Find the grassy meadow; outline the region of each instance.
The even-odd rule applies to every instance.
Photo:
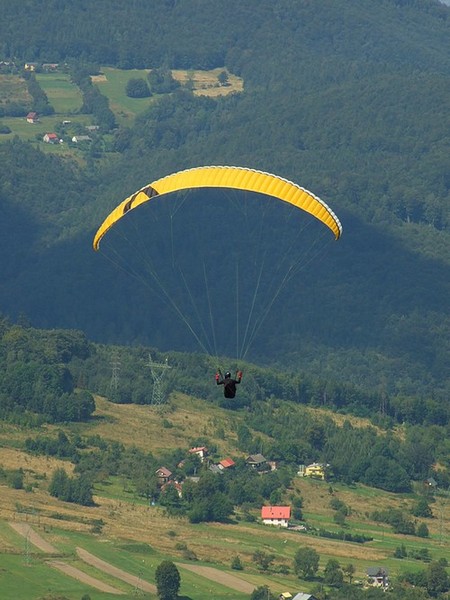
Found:
[[[78,87],[72,83],[69,75],[62,73],[40,73],[36,75],[36,79],[42,89],[46,94],[49,99],[50,104],[54,107],[56,114],[65,115],[75,113],[82,107],[82,95]]]
[[[122,70],[110,67],[103,67],[100,75],[92,77],[93,83],[97,85],[102,94],[108,97],[111,109],[114,113],[119,124],[124,126],[131,125],[136,115],[144,111],[154,101],[154,97],[144,98],[129,98],[124,91],[129,80],[138,78],[146,79],[150,69],[134,70]],[[183,85],[190,82],[194,93],[200,95],[217,96],[243,91],[243,80],[229,73],[228,86],[218,86],[218,76],[224,69],[215,69],[208,71],[195,71],[173,70],[171,75]]]

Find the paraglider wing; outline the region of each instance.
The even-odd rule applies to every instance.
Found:
[[[105,220],[96,233],[93,243],[94,250],[99,250],[100,241],[107,232],[123,217],[131,210],[156,197],[178,191],[199,188],[225,188],[242,190],[272,196],[295,206],[311,214],[330,229],[338,240],[342,232],[342,226],[336,214],[319,198],[310,192],[296,184],[278,176],[247,168],[226,166],[206,166],[189,169],[172,174],[153,182],[137,191],[118,205]]]

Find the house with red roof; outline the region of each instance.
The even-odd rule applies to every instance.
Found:
[[[224,470],[232,467],[235,466],[235,462],[230,458],[226,458],[222,460],[218,463],[219,470],[220,469]]]
[[[59,138],[57,134],[55,133],[46,133],[43,137],[43,141],[47,143],[51,143],[54,144],[59,143]]]
[[[33,124],[38,122],[39,121],[38,114],[35,112],[29,112],[26,117],[26,121]]]
[[[287,528],[289,524],[289,520],[291,515],[291,506],[263,506],[261,510],[261,518],[264,524],[269,525],[274,525],[279,527],[283,527]]]
[[[289,527],[289,520],[291,517],[291,506],[263,506],[261,509],[261,518],[265,526],[266,525],[275,525],[278,527]]]
[[[161,486],[161,492],[164,493],[169,487],[173,487],[176,491],[178,495],[179,498],[182,498],[182,484],[177,481],[173,480],[171,480]]]

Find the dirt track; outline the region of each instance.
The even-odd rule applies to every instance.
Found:
[[[10,526],[21,535],[29,540],[29,542],[44,552],[50,554],[59,554],[60,552],[53,546],[33,530],[30,525],[26,523],[14,522],[9,522]]]
[[[76,550],[77,554],[83,561],[92,566],[135,587],[144,591],[156,594],[157,589],[155,585],[151,584],[136,576],[130,574],[106,562],[85,550],[77,546]]]
[[[253,593],[255,586],[231,574],[229,574],[212,567],[177,563],[177,567],[191,571],[201,576],[221,584],[233,590],[245,593]]]
[[[117,595],[125,593],[107,584],[60,560],[50,560],[47,564],[82,582],[101,591]],[[28,539],[32,544],[47,554],[59,554],[59,551],[36,532],[26,523],[10,522],[10,526],[21,535]]]
[[[88,564],[107,574],[144,591],[156,594],[157,590],[155,585],[116,567],[77,546],[76,551],[79,558]],[[233,590],[245,593],[252,593],[255,586],[233,575],[212,567],[181,563],[177,563],[178,567],[195,573],[205,578],[219,583]],[[70,576],[96,589],[118,595],[123,592],[91,576],[61,560],[52,560],[47,563]],[[35,546],[44,552],[50,554],[59,554],[58,550],[43,538],[26,523],[10,522],[10,526],[20,534],[25,537]]]
[[[82,571],[62,561],[48,561],[48,564],[64,573],[65,574],[101,591],[117,595],[126,594],[124,592],[88,575]]]

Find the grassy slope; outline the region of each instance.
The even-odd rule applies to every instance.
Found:
[[[238,553],[244,564],[244,571],[236,574],[256,586],[266,583],[275,591],[311,589],[311,582],[300,582],[294,575],[260,574],[252,565],[252,555],[257,549],[277,555],[275,563],[291,565],[295,550],[302,545],[314,547],[320,554],[322,568],[330,557],[336,557],[342,565],[352,562],[356,568],[356,579],[363,579],[366,566],[382,564],[394,575],[406,569],[424,568],[422,562],[392,559],[394,549],[403,542],[408,549],[427,547],[434,559],[442,557],[450,558],[448,547],[442,544],[442,536],[450,527],[450,513],[447,499],[440,499],[432,506],[436,518],[426,520],[432,536],[427,540],[393,534],[389,528],[372,522],[368,516],[372,510],[390,507],[400,507],[407,511],[411,504],[413,495],[396,495],[362,486],[350,487],[333,484],[333,494],[352,508],[352,514],[348,519],[349,531],[371,534],[375,541],[363,545],[325,539],[299,533],[283,531],[241,521],[230,524],[210,524],[190,525],[186,520],[168,518],[160,508],[147,506],[119,477],[96,487],[96,507],[86,508],[60,502],[49,496],[46,490],[48,478],[56,466],[70,467],[68,463],[45,457],[31,457],[17,448],[20,441],[35,433],[4,425],[0,433],[2,448],[2,466],[9,469],[21,467],[25,469],[26,482],[33,485],[33,493],[2,486],[0,509],[0,560],[4,568],[5,590],[11,589],[24,568],[26,553],[25,541],[5,524],[11,520],[27,520],[75,566],[102,580],[101,574],[83,564],[75,555],[75,547],[79,546],[137,576],[145,563],[146,577],[151,583],[156,565],[166,557],[183,563],[182,552],[175,546],[184,542],[197,556],[200,563],[228,570],[232,558]],[[91,424],[65,428],[83,434],[98,433],[108,439],[117,439],[128,445],[135,444],[156,454],[163,449],[176,446],[187,448],[191,437],[205,433],[223,454],[234,453],[234,437],[226,435],[226,440],[216,439],[214,424],[220,422],[226,432],[231,430],[230,421],[236,415],[210,405],[205,411],[205,404],[189,397],[179,396],[173,400],[174,411],[159,412],[149,407],[126,405],[112,405],[99,398],[96,419]],[[336,529],[329,504],[331,497],[328,483],[297,478],[294,484],[305,499],[304,511],[307,522],[317,527]],[[33,549],[31,564],[27,567],[38,582],[36,589],[43,590],[43,580],[49,581],[50,589],[63,593],[69,598],[80,598],[82,585],[45,565],[43,555]],[[213,588],[216,599],[239,599],[245,596],[182,569],[183,593],[196,600],[207,599]],[[92,533],[99,518],[105,523],[101,533]],[[28,585],[24,585],[22,596],[10,596],[18,599],[30,597]],[[108,598],[106,594],[85,589],[94,598]],[[163,419],[173,422],[174,428],[162,428]],[[120,586],[131,597],[132,589],[124,583]],[[129,544],[149,544],[140,551]],[[49,431],[59,429],[50,425]]]

